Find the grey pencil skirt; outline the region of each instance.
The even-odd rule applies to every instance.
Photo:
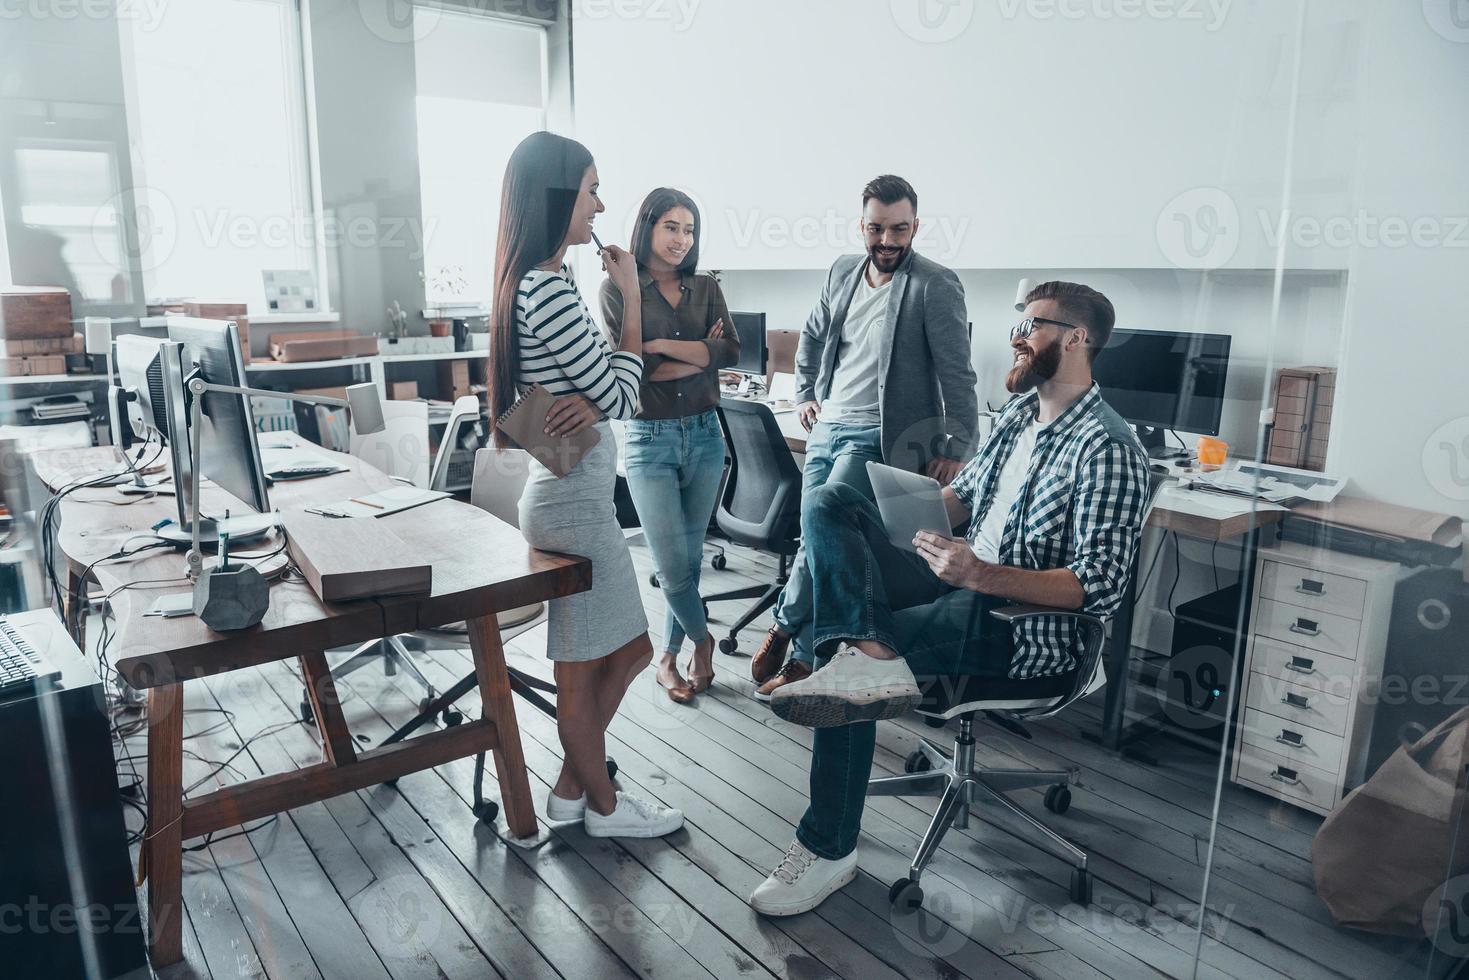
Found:
[[[572,662],[599,660],[646,632],[648,627],[635,571],[625,538],[616,518],[614,501],[617,449],[609,423],[604,420],[594,424],[602,439],[567,476],[558,479],[551,471],[532,459],[529,478],[519,503],[520,528],[527,542],[534,548],[578,555],[592,561],[592,587],[589,591],[549,600],[547,658],[553,661]]]

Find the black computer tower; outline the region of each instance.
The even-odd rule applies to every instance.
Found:
[[[1400,582],[1395,592],[1383,667],[1383,678],[1373,709],[1366,773],[1369,777],[1399,746],[1413,742],[1455,712],[1469,705],[1469,588],[1458,569],[1426,568]]]
[[[1177,605],[1170,655],[1137,659],[1134,676],[1139,688],[1137,698],[1139,711],[1147,704],[1147,712],[1161,731],[1211,753],[1217,752],[1225,740],[1229,719],[1226,714],[1230,686],[1237,682],[1235,651],[1241,587],[1235,584]]]
[[[48,692],[0,699],[0,877],[0,975],[19,977],[96,977],[147,976],[144,925],[139,915],[102,686],[73,646],[60,684]],[[47,654],[59,662],[54,649]]]

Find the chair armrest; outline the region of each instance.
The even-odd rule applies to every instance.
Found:
[[[1105,622],[1099,617],[1083,611],[1037,605],[1014,604],[990,610],[990,616],[1007,623],[1044,616],[1059,616],[1092,625],[1099,629],[1105,629]]]

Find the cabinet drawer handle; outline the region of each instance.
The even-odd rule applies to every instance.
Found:
[[[1277,766],[1275,770],[1270,774],[1271,778],[1280,781],[1289,785],[1300,785],[1300,780],[1296,770],[1281,766]]]
[[[1292,693],[1286,693],[1281,699],[1281,703],[1292,707],[1304,709],[1309,708],[1309,698],[1303,695]]]
[[[1324,596],[1326,592],[1324,582],[1305,578],[1302,578],[1300,583],[1294,590],[1299,594],[1314,597],[1320,597]]]
[[[1314,663],[1314,659],[1297,656],[1292,656],[1291,661],[1285,665],[1286,669],[1303,674],[1308,674],[1315,673]]]
[[[1304,748],[1303,736],[1299,733],[1288,729],[1282,729],[1280,735],[1275,737],[1275,741],[1281,744],[1296,748]]]
[[[1299,617],[1288,628],[1291,632],[1306,636],[1313,637],[1319,636],[1321,632],[1319,622]]]

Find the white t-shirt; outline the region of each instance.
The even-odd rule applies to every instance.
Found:
[[[1008,515],[1027,478],[1041,425],[1034,418],[1019,434],[1008,458],[1002,466],[996,486],[993,500],[981,524],[979,531],[972,544],[972,549],[981,560],[993,563],[1000,563],[999,552]]]
[[[870,285],[865,269],[853,295],[842,331],[833,379],[826,401],[822,403],[821,420],[852,425],[876,426],[880,423],[879,400],[879,346],[887,314],[887,293],[892,280],[876,287]]]

